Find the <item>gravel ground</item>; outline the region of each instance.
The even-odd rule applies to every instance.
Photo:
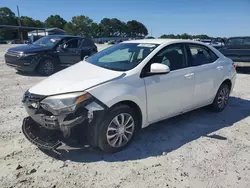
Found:
[[[109,155],[86,148],[72,150],[68,153],[64,152],[60,160],[42,152],[26,140],[21,132],[22,119],[27,115],[22,105],[21,100],[23,93],[33,85],[45,78],[35,75],[20,75],[13,69],[6,66],[3,60],[3,55],[6,50],[7,45],[0,45],[0,142],[0,187],[69,187],[108,187],[125,188],[144,187],[185,187],[210,188],[219,187],[250,188],[250,116],[250,74],[238,74],[237,81],[228,106],[222,113],[213,113],[203,108],[153,125],[143,130],[130,147],[120,153]],[[100,49],[106,46],[102,45]]]

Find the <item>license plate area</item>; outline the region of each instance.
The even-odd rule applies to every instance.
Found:
[[[61,132],[58,130],[49,130],[38,124],[30,117],[26,117],[23,121],[22,130],[23,133],[28,140],[32,143],[40,148],[48,150],[53,150],[57,148],[62,145],[63,136]]]

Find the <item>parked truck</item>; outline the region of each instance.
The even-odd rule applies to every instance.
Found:
[[[237,67],[250,67],[250,36],[246,37],[234,37],[228,38],[228,39],[224,47],[220,49],[220,52],[227,57],[233,60]]]

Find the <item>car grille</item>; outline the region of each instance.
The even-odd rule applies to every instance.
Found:
[[[26,91],[23,97],[22,102],[23,102],[26,109],[26,110],[33,120],[35,121],[44,127],[51,130],[55,129],[59,129],[59,123],[56,116],[55,117],[52,113],[47,110],[46,110],[41,106],[40,105],[41,100],[45,98],[46,97],[42,95],[38,95],[29,93],[29,91]]]
[[[19,57],[21,53],[22,52],[9,51],[5,54],[8,56]]]
[[[44,98],[46,97],[42,95],[31,94],[29,91],[26,91],[23,97],[22,102],[35,103],[39,102]]]

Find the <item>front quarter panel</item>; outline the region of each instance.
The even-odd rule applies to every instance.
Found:
[[[141,110],[142,116],[142,127],[145,127],[147,124],[146,100],[146,94],[144,80],[140,78],[139,79],[139,74],[135,74],[130,76],[126,75],[125,77],[117,79],[101,85],[95,87],[88,90],[88,92],[110,108],[111,107],[120,102],[125,101],[131,101],[137,104]]]

